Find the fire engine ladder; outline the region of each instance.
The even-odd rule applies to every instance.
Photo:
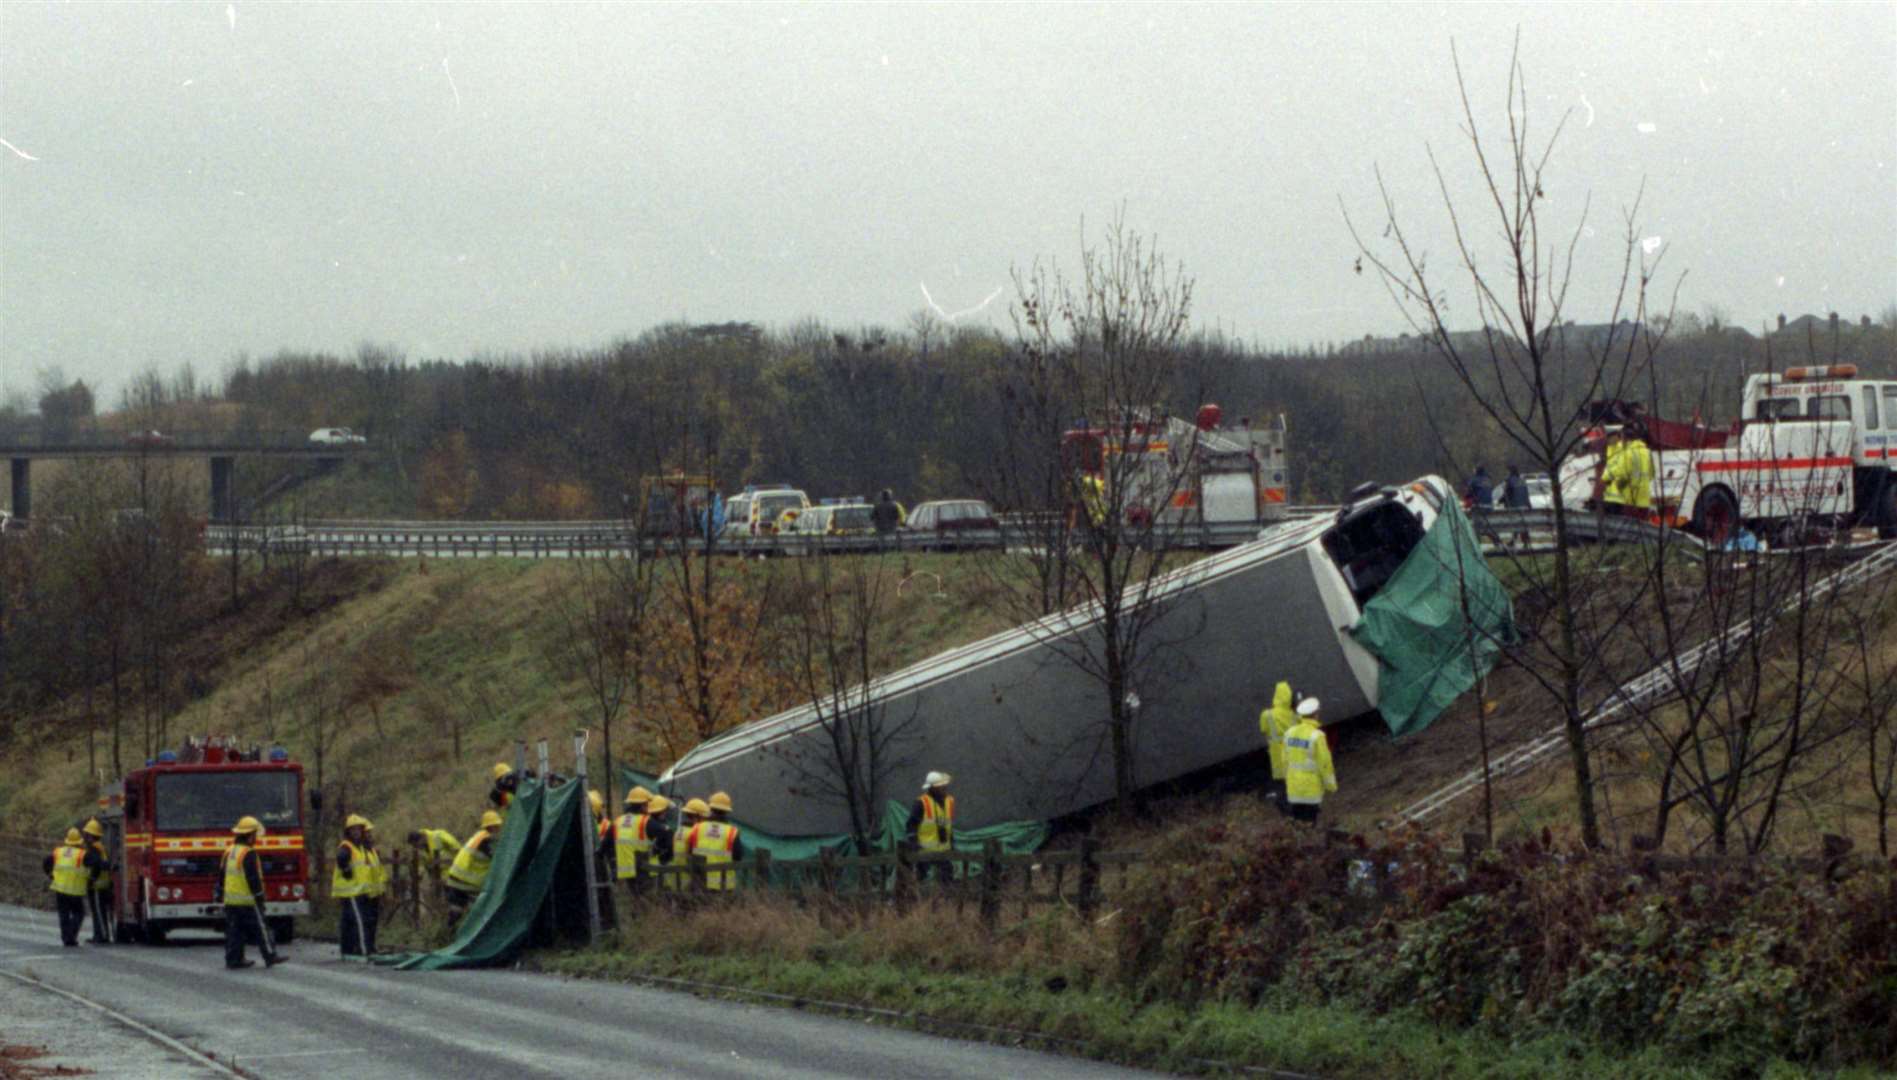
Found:
[[[1664,663],[1613,690],[1584,720],[1584,729],[1591,730],[1611,723],[1640,707],[1664,701],[1671,696],[1679,678],[1695,670],[1708,659],[1725,654],[1778,616],[1842,589],[1874,580],[1897,567],[1897,543],[1893,543],[1807,587],[1771,614],[1742,622],[1690,650],[1672,662]],[[1515,749],[1493,758],[1487,773],[1491,781],[1521,773],[1566,746],[1566,727],[1556,727]],[[1482,788],[1485,772],[1478,767],[1404,809],[1385,824],[1420,823],[1438,814],[1460,798]]]

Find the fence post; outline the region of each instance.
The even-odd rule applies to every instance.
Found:
[[[826,897],[834,899],[837,893],[838,883],[837,854],[833,848],[822,848],[819,854],[819,867],[820,887]]]
[[[1090,834],[1082,836],[1080,843],[1080,860],[1078,910],[1083,919],[1091,920],[1098,906],[1099,890],[1099,868],[1097,859],[1098,841]]]
[[[696,853],[690,853],[688,857],[694,892],[703,893],[709,888],[705,869],[706,863],[705,857]]]
[[[754,868],[752,874],[753,889],[762,890],[771,888],[772,854],[768,849],[759,849],[754,858]]]
[[[914,861],[914,852],[906,841],[898,840],[895,846],[895,878],[892,891],[892,900],[899,915],[906,913],[910,905],[911,895],[916,883],[917,870]]]
[[[983,851],[980,914],[982,924],[991,933],[996,929],[1000,910],[1000,880],[1001,870],[999,841],[992,838],[984,842]]]

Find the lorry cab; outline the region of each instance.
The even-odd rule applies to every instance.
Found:
[[[293,937],[293,917],[309,915],[309,861],[303,844],[303,771],[282,748],[240,750],[228,739],[189,740],[180,751],[166,750],[107,790],[101,820],[107,830],[107,850],[116,851],[115,901],[120,939],[159,943],[175,928],[220,928],[224,913],[214,897],[222,876],[222,858],[232,839],[231,828],[240,817],[255,816],[266,830],[257,844],[265,880],[264,900],[273,935],[281,943]]]
[[[1897,443],[1897,380],[1858,379],[1856,365],[1835,365],[1827,367],[1794,367],[1782,375],[1756,374],[1747,379],[1744,401],[1745,425],[1836,425],[1840,452],[1846,442],[1855,467],[1887,468],[1894,459],[1891,451]]]

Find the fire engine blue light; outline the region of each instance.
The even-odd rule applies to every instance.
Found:
[[[269,760],[273,762],[286,762],[290,759],[287,750],[281,747],[275,747],[270,751]]]
[[[176,763],[177,759],[176,753],[168,749],[160,752],[158,756],[158,763],[165,764],[169,764]]]

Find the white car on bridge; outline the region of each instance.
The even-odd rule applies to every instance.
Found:
[[[366,444],[366,437],[353,433],[351,429],[344,427],[330,427],[313,430],[308,438],[311,443],[326,445]]]

